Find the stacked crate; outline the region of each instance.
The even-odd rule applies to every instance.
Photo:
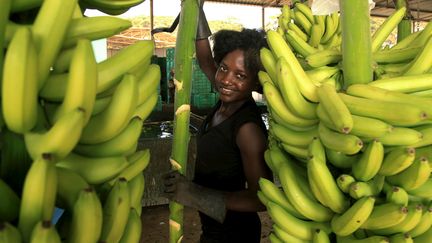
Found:
[[[217,94],[213,90],[210,82],[207,78],[205,74],[202,72],[196,59],[195,58],[192,60],[193,70],[192,77],[191,100],[191,105],[196,108],[200,109],[204,109],[212,107],[216,103],[217,99],[216,100]],[[174,70],[174,62],[175,48],[168,48],[166,51],[166,70],[167,84],[172,77],[173,79],[171,70]],[[170,99],[169,102],[173,102]]]

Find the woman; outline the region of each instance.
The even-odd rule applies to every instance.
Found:
[[[259,51],[266,43],[263,33],[255,30],[245,29],[241,31],[221,30],[214,35],[213,56],[208,39],[210,32],[201,7],[200,18],[196,44],[196,55],[201,68],[219,94],[219,101],[205,119],[199,131],[197,138],[197,155],[193,182],[188,182],[184,177],[177,173],[171,173],[165,179],[165,189],[169,198],[185,205],[198,209],[202,227],[201,243],[216,242],[246,242],[251,243],[260,242],[261,234],[261,224],[257,212],[266,210],[257,197],[258,181],[260,177],[271,178],[271,172],[264,160],[264,152],[267,147],[267,133],[266,128],[261,118],[260,111],[252,97],[252,92],[261,90],[257,74],[262,68],[259,56]]]

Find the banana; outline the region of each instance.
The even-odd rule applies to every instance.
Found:
[[[124,156],[115,156],[109,157],[93,158],[81,156],[74,153],[70,153],[67,157],[57,163],[56,166],[64,168],[69,169],[77,173],[81,176],[90,184],[99,184],[107,181],[113,178],[119,174],[122,170],[128,166],[128,162]]]
[[[158,101],[158,96],[159,96],[157,92],[154,92],[150,97],[137,107],[136,108],[133,114],[134,118],[136,116],[140,118],[143,121],[145,121],[154,109]]]
[[[267,205],[269,201],[269,200],[264,194],[261,190],[257,190],[257,196],[260,201],[263,205],[267,207]]]
[[[49,75],[50,69],[54,63],[54,61],[61,49],[64,38],[66,35],[67,29],[72,19],[72,15],[77,4],[77,0],[60,1],[54,0],[43,1],[32,26],[32,32],[35,39],[38,61],[37,59],[38,67],[38,73],[37,77],[39,90],[44,85],[45,81]]]
[[[141,215],[142,205],[142,198],[144,193],[145,185],[145,181],[144,174],[140,173],[129,181],[128,184],[130,195],[130,201],[131,207],[135,209],[139,215]]]
[[[139,242],[141,238],[142,224],[140,216],[134,208],[130,208],[130,210],[127,223],[123,234],[119,242],[120,243],[132,243]]]
[[[330,243],[330,239],[328,234],[323,231],[319,229],[315,229],[313,233],[312,243]]]
[[[423,126],[414,127],[414,129],[421,133],[423,135],[421,140],[418,142],[411,145],[411,147],[413,147],[415,148],[427,146],[432,144],[432,126],[431,126],[427,124]]]
[[[161,71],[159,65],[155,64],[150,64],[145,73],[138,81],[138,92],[139,96],[138,101],[138,105],[142,104],[145,101],[149,98],[152,94],[157,92],[157,88],[160,82],[161,76]]]
[[[401,187],[395,186],[391,186],[391,189],[386,192],[386,200],[387,202],[391,202],[402,206],[407,206],[409,201],[409,196],[406,190]]]
[[[418,53],[414,60],[411,61],[408,65],[403,71],[403,75],[405,76],[423,74],[428,72],[432,66],[432,63],[427,57],[431,55],[432,53],[432,39],[430,38],[429,38],[422,50]]]
[[[390,241],[388,237],[384,236],[370,236],[364,239],[356,239],[353,235],[343,236],[336,235],[337,242],[344,243],[389,243]]]
[[[288,25],[288,30],[294,31],[302,40],[307,41],[309,37],[297,24],[293,22],[289,22]]]
[[[363,197],[353,203],[346,211],[341,214],[334,216],[331,221],[331,227],[332,231],[336,233],[337,236],[346,236],[350,235],[360,228],[363,224],[369,217],[374,209],[375,199],[374,197]]]
[[[386,176],[389,176],[397,174],[407,168],[414,162],[416,151],[414,148],[399,148],[394,150],[393,150],[386,154],[378,174]]]
[[[423,234],[426,232],[431,229],[432,221],[432,208],[430,207],[429,207],[424,210],[423,211],[422,216],[420,221],[414,228],[407,232],[413,237],[414,238]]]
[[[318,49],[317,49],[309,43],[303,40],[295,31],[289,30],[285,33],[285,37],[290,46],[292,47],[294,51],[301,55],[301,56],[306,57],[309,55],[318,51]],[[313,25],[311,29],[313,29]]]
[[[77,41],[78,42],[71,60],[66,91],[64,99],[62,103],[55,113],[53,119],[54,123],[63,115],[79,107],[85,110],[85,120],[82,126],[86,125],[89,120],[95,103],[97,82],[97,65],[90,41],[85,39]]]
[[[88,183],[77,173],[71,170],[59,167],[56,167],[57,174],[58,178],[57,183],[57,198],[56,205],[57,205],[68,210],[72,210],[77,199],[81,191],[85,189],[90,187]]]
[[[353,126],[353,120],[352,116],[350,112],[345,104],[337,94],[336,90],[329,84],[323,84],[317,88],[317,92],[320,104],[323,108],[324,111],[328,116],[339,132],[346,134],[350,132]]]
[[[408,191],[409,194],[415,196],[427,199],[429,200],[432,199],[432,179],[430,176],[427,181],[422,185],[414,189]]]
[[[310,101],[314,102],[318,102],[318,98],[316,92],[316,87],[313,83],[308,77],[298,60],[294,54],[291,50],[288,45],[280,34],[273,30],[267,31],[267,42],[276,59],[283,56],[289,64],[298,86],[301,93],[304,96]]]
[[[22,241],[21,235],[19,231],[15,226],[10,223],[6,222],[0,222],[0,243],[21,243]]]
[[[25,177],[21,198],[19,217],[18,222],[18,227],[21,233],[24,242],[29,242],[32,231],[38,222],[42,220],[49,220],[52,218],[43,218],[43,216],[49,214],[49,213],[45,211],[47,206],[52,205],[52,202],[48,202],[46,193],[48,184],[52,183],[56,184],[56,181],[48,181],[53,177],[49,176],[51,168],[54,168],[54,162],[50,154],[44,154],[34,161],[32,163]],[[51,213],[55,209],[52,206]]]
[[[326,154],[329,162],[333,165],[338,168],[347,169],[352,167],[353,163],[359,159],[359,154],[348,155],[342,152],[327,148],[326,149]]]
[[[71,152],[78,142],[81,135],[83,125],[85,117],[84,109],[78,108],[66,113],[64,113],[53,125],[49,130],[42,133],[29,132],[24,134],[24,137],[27,149],[32,158],[35,159],[39,157],[44,153],[49,153],[57,160],[63,159],[65,157]]]
[[[407,207],[391,203],[385,203],[383,204],[377,205],[373,208],[372,212],[367,219],[361,226],[361,228],[371,230],[377,230],[386,228],[394,226],[398,224],[403,221],[406,217],[408,212]]]
[[[293,19],[295,24],[296,24],[303,29],[305,33],[309,36],[310,36],[311,32],[312,22],[310,22],[308,18],[302,12],[298,11],[294,11]]]
[[[303,13],[305,17],[309,20],[310,23],[314,23],[315,21],[315,19],[311,9],[307,4],[300,2],[295,2],[294,5],[294,9],[299,11]]]
[[[281,227],[276,224],[273,224],[273,231],[276,236],[282,241],[280,242],[286,242],[299,243],[303,243],[310,242],[296,237],[283,230]]]
[[[415,130],[410,128],[398,127],[394,127],[391,132],[389,132],[380,137],[377,138],[381,143],[387,146],[412,146],[416,144],[417,144],[423,140],[423,134]]]
[[[430,242],[430,240],[432,237],[432,229],[429,229],[429,230],[425,232],[425,233],[414,238],[413,239],[414,242],[419,243],[425,243]]]
[[[289,144],[281,143],[280,146],[289,154],[295,157],[304,162],[306,162],[308,158],[308,152],[307,147],[303,147],[291,145]]]
[[[297,212],[297,211],[287,199],[281,190],[271,181],[265,178],[260,178],[258,182],[261,190],[261,192],[268,200],[277,204],[280,206],[289,213],[297,218],[302,219],[306,219],[304,216]]]
[[[19,133],[24,133],[30,131],[36,125],[37,117],[37,94],[38,90],[37,81],[38,64],[37,59],[36,49],[34,45],[34,39],[30,29],[27,27],[20,27],[13,36],[4,58],[4,63],[2,81],[1,95],[2,103],[2,113],[4,121],[9,130]]]
[[[423,208],[421,204],[413,204],[408,207],[408,213],[404,220],[397,224],[396,225],[378,230],[374,230],[373,232],[379,235],[390,235],[398,233],[403,233],[408,232],[414,228],[420,221],[422,216],[422,208]]]
[[[130,70],[134,69],[138,65],[146,66],[144,60],[150,59],[154,49],[154,45],[153,41],[147,40],[141,40],[122,49],[114,55],[97,64],[98,75],[97,88],[97,93],[99,94],[113,88],[122,80],[124,75]],[[56,75],[50,75],[46,81],[40,92],[40,96],[47,100],[59,101],[63,99],[66,91],[68,76],[68,74],[58,74]]]
[[[403,49],[408,48],[417,37],[421,34],[423,30],[421,30],[419,31],[413,32],[402,40],[403,41],[398,41],[395,45],[390,48],[394,50],[399,49]]]
[[[428,179],[431,173],[431,169],[429,165],[429,161],[424,156],[419,158],[415,159],[413,163],[407,168],[397,174],[385,177],[390,184],[399,186],[403,187],[407,191],[416,189],[425,183]]]
[[[311,34],[310,38],[308,42],[309,45],[315,48],[317,48],[319,45],[321,41],[321,39],[323,35],[325,30],[324,30],[320,24],[316,23],[314,23],[311,28]]]
[[[60,74],[65,73],[69,71],[70,65],[72,58],[73,54],[75,53],[76,47],[76,46],[73,47],[65,49],[62,49],[58,55],[53,65],[52,74]]]
[[[320,229],[328,233],[330,229],[328,223],[321,223],[313,221],[307,221],[299,219],[286,212],[282,207],[277,204],[270,201],[268,204],[268,212],[270,216],[276,225],[282,230],[294,237],[304,240],[311,240],[313,236],[313,229]]]
[[[390,236],[390,242],[399,243],[413,243],[413,239],[412,238],[409,234],[405,233],[399,233]]]
[[[314,68],[318,68],[336,63],[337,63],[342,60],[342,54],[339,50],[332,48],[327,49],[321,50],[311,54],[306,57],[306,63],[310,66]]]
[[[278,176],[282,186],[284,192],[288,200],[294,207],[298,211],[303,215],[308,218],[317,222],[324,222],[330,220],[334,213],[329,209],[325,207],[318,202],[307,196],[303,190],[300,186],[297,180],[296,171],[293,166],[291,161],[287,157],[287,163],[282,164],[279,168]]]
[[[349,194],[352,198],[357,199],[367,196],[377,196],[381,191],[383,187],[385,177],[383,176],[375,176],[374,178],[366,182],[360,181],[356,181],[350,184],[349,189]]]
[[[431,72],[426,74],[422,74],[409,76],[403,76],[390,78],[380,79],[374,81],[369,83],[369,85],[380,88],[393,91],[398,91],[404,93],[408,93],[426,90],[432,88],[432,82],[431,80],[432,76]]]
[[[105,0],[84,0],[85,3],[102,11],[109,10],[119,10],[128,9],[137,5],[138,5],[144,1],[145,0],[123,0],[119,1]]]
[[[277,114],[285,123],[293,126],[304,127],[309,127],[317,123],[317,120],[313,120],[305,119],[293,114],[288,108],[285,104],[281,95],[278,89],[271,83],[267,81],[268,82],[263,82],[263,91],[267,101],[273,112]],[[270,79],[267,73],[260,71],[258,74],[261,81],[265,80]]]
[[[340,71],[341,70],[337,67],[327,66],[321,66],[323,67],[316,68],[309,70],[306,71],[307,76],[316,84],[321,82],[330,78],[334,75]]]
[[[133,75],[126,74],[116,89],[109,106],[102,112],[97,115],[92,117],[84,128],[80,139],[80,143],[85,144],[94,144],[108,141],[120,133],[127,125],[137,105],[138,97],[137,81]]]
[[[74,148],[74,152],[81,155],[92,157],[98,157],[119,156],[124,155],[128,151],[135,146],[135,144],[139,137],[142,131],[143,120],[139,117],[135,117],[130,120],[128,125],[117,135],[111,139],[107,141],[101,143],[95,144],[79,144]]]
[[[392,125],[401,126],[412,126],[421,124],[427,117],[426,113],[421,109],[415,106],[403,103],[383,101],[356,97],[346,94],[338,93],[352,114],[355,115],[369,117],[379,119]]]
[[[277,86],[279,85],[276,83],[277,81],[277,77],[276,73],[277,73],[276,65],[277,61],[273,55],[273,54],[270,49],[264,47],[260,49],[260,59],[263,66],[265,70],[270,77],[270,80]]]
[[[322,123],[320,121],[318,129],[319,137],[325,147],[348,155],[355,154],[360,151],[363,146],[363,142],[357,137],[353,135],[348,134],[344,134],[332,131],[328,128]]]
[[[291,69],[287,61],[284,57],[280,57],[277,62],[276,69],[277,67],[277,82],[279,86],[280,91],[287,107],[295,114],[305,119],[316,119],[316,104],[309,101],[305,99],[300,90],[297,84],[301,80],[296,81],[293,74]]]
[[[351,184],[355,182],[355,178],[352,176],[348,174],[342,174],[338,176],[336,180],[337,185],[341,191],[345,193],[349,193],[350,188]]]
[[[13,189],[4,181],[0,178],[0,196],[2,200],[0,204],[0,219],[3,221],[7,221],[11,222],[17,218],[19,214],[19,211],[20,199]]]
[[[11,1],[11,5],[10,9],[11,13],[20,12],[27,10],[29,10],[39,6],[42,4],[43,0],[13,0],[15,1]]]
[[[129,181],[136,176],[143,172],[148,165],[150,161],[150,150],[148,149],[143,149],[145,150],[140,150],[129,156],[127,157],[129,165],[123,170],[115,178],[108,182],[109,184],[113,186],[116,180],[120,178],[124,178]]]
[[[382,162],[384,157],[384,148],[383,144],[379,141],[374,140],[366,146],[365,151],[361,155],[359,159],[353,165],[352,169],[352,173],[357,180],[364,181],[368,181],[372,179],[378,172],[381,167]]]
[[[99,241],[112,242],[119,242],[122,236],[127,224],[130,208],[130,198],[128,184],[126,179],[120,177],[116,182],[108,194],[108,196],[103,206],[103,217],[102,232]]]
[[[63,44],[63,48],[72,46],[76,44],[79,39],[96,40],[110,37],[120,33],[122,31],[130,28],[132,24],[130,20],[115,17],[111,16],[95,16],[91,17],[86,17],[73,19],[70,24],[67,30],[65,38]]]
[[[91,115],[92,116],[96,115],[102,112],[108,106],[110,102],[112,97],[108,96],[108,97],[99,98],[95,100],[95,102]]]
[[[325,17],[325,31],[321,39],[321,43],[327,43],[331,38],[336,33],[337,27],[331,16],[332,15],[328,15],[326,16]]]
[[[275,138],[282,142],[282,143],[294,146],[306,147],[307,146],[311,143],[314,137],[318,136],[318,133],[317,128],[305,131],[295,131],[293,130],[278,124],[274,122],[270,122],[270,126],[273,134]]]
[[[312,157],[322,161],[326,161],[326,158],[325,149],[323,145],[318,137],[313,137],[312,141],[311,142],[308,146],[308,157],[311,158],[313,158]]]
[[[102,210],[102,206],[97,194],[92,188],[88,187],[80,191],[76,200],[73,206],[72,215],[71,225],[69,231],[69,237],[66,242],[76,243],[83,242],[97,242],[100,236],[102,227],[103,215]]]
[[[275,233],[274,234],[273,232],[269,234],[269,237],[268,237],[271,243],[283,243],[283,241],[276,236]]]
[[[35,225],[33,230],[32,231],[29,243],[61,243],[61,240],[59,235],[55,227],[51,224],[52,223],[48,220],[44,221],[40,221]]]
[[[373,54],[373,59],[376,63],[381,64],[402,64],[406,65],[414,59],[422,49],[423,48],[417,47],[406,47],[408,48],[399,49],[381,50],[374,53]],[[399,72],[402,70],[398,70]]]
[[[326,164],[325,160],[321,160],[313,156],[307,163],[307,167],[308,179],[310,184],[314,184],[318,189],[321,196],[316,198],[323,204],[330,208],[333,212],[340,213],[344,212],[348,208],[349,204],[348,200],[343,193],[339,188],[330,171]],[[313,188],[311,192],[314,192]]]
[[[384,42],[388,37],[393,30],[394,30],[405,15],[406,9],[406,7],[401,7],[394,12],[388,17],[385,20],[378,28],[374,33],[372,36],[372,45],[371,45],[373,53],[379,50]]]

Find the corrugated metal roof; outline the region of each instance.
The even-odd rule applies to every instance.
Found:
[[[411,14],[414,20],[421,21],[430,21],[432,18],[432,0],[408,0],[408,5],[411,11]],[[206,0],[207,2],[211,2],[228,3],[235,4],[252,5],[266,7],[280,7],[284,5],[291,5],[291,0]],[[393,13],[395,8],[394,1],[392,0],[374,0],[375,4],[375,8],[371,12],[372,16],[386,17]],[[301,2],[308,2],[308,0],[304,0]]]

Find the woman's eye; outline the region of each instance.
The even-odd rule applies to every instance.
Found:
[[[235,76],[238,78],[236,79],[243,80],[247,77],[244,75],[239,74]]]
[[[226,67],[220,66],[220,70],[222,71],[226,71],[228,69],[224,68]]]

